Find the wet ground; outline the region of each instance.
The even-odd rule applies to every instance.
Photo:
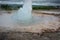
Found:
[[[2,11],[0,12],[0,40],[60,40],[60,29],[59,28],[60,28],[60,15],[59,14],[56,14],[54,15],[54,14],[52,15],[52,14],[41,14],[41,13],[35,11],[35,12],[33,12],[33,15],[35,20],[34,21],[36,22],[33,25],[29,25],[27,26],[27,25],[24,26],[25,25],[22,26],[18,24],[17,26],[17,23],[16,24],[14,24],[15,23],[15,21],[14,22],[13,21],[11,21],[11,16],[12,16],[12,13],[9,12],[2,12]],[[14,11],[15,12],[15,11]],[[36,24],[35,24],[36,23]],[[14,24],[14,25],[13,25]]]
[[[46,34],[46,32],[42,34],[29,32],[13,32],[9,31],[11,32],[0,32],[0,40],[60,40],[60,32],[52,32],[48,33],[48,31]]]
[[[31,32],[43,32],[41,31],[45,32],[42,30],[49,30],[47,29],[51,30],[49,29],[54,30],[56,31],[60,26],[60,14],[51,15],[50,13],[50,15],[46,14],[42,14],[39,12],[33,11],[33,15],[32,13],[33,17],[31,20],[32,20],[30,24],[30,22],[22,24],[23,23],[19,23],[22,21],[15,20],[13,17],[13,14],[17,11],[11,11],[11,13],[8,11],[0,11],[0,28],[1,30],[4,29],[3,31],[10,31],[8,30],[15,31],[22,31],[26,32],[24,31]],[[17,21],[19,22],[16,22]]]

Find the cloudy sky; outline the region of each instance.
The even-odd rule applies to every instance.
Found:
[[[33,3],[35,5],[59,5],[60,7],[60,0],[34,0]],[[6,1],[9,1],[8,4],[9,3],[14,2],[12,3],[16,2],[20,2],[17,4],[22,3],[23,3],[23,0],[0,0],[0,1],[2,4],[4,2],[1,2],[1,1],[5,1],[5,2],[6,4],[7,2]]]

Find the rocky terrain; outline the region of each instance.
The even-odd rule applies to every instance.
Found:
[[[41,17],[44,19],[45,18],[45,21],[43,20],[42,23],[40,22],[40,24],[38,23],[38,24],[34,25],[31,26],[31,25],[29,27],[27,26],[28,27],[14,26],[14,27],[10,26],[9,27],[5,27],[5,25],[2,24],[2,26],[1,26],[1,23],[0,23],[0,40],[60,40],[60,14],[57,15],[57,14],[54,15],[54,14],[52,15],[52,14],[41,14],[41,13],[37,12],[36,11],[33,13],[33,16],[38,16],[40,18]],[[6,26],[7,26],[8,23],[9,21],[7,22],[7,20],[9,20],[10,17],[8,17],[11,13],[10,12],[6,12],[6,11],[3,12],[3,11],[0,11],[0,17],[2,19],[3,18],[4,20],[3,20],[4,22],[7,22],[7,24],[5,23],[4,24],[6,24]],[[4,19],[4,18],[9,18],[6,20],[6,19]],[[2,21],[1,19],[0,22]],[[6,15],[5,13],[7,13]],[[49,19],[51,19],[49,20]],[[46,21],[46,20],[48,20]],[[5,20],[5,21],[4,21]],[[44,22],[43,22],[44,21]],[[20,28],[21,27],[21,28]]]
[[[26,32],[0,32],[0,40],[60,40],[60,32],[59,31],[57,32],[49,32],[51,33],[47,32],[46,32],[42,34],[38,33]]]

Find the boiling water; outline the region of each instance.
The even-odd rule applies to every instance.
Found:
[[[58,18],[54,16],[51,16],[51,15],[48,16],[48,15],[45,16],[45,15],[42,15],[40,14],[41,16],[39,16],[37,15],[36,17],[35,15],[32,17],[32,0],[25,0],[24,3],[23,7],[18,10],[16,13],[14,13],[15,11],[10,14],[3,12],[2,13],[0,12],[2,15],[0,15],[0,27],[3,27],[5,29],[6,27],[8,29],[12,28],[12,29],[17,28],[17,27],[20,28],[20,27],[28,27],[28,26],[32,26],[33,25],[33,26],[38,24],[40,26],[42,24],[42,25],[48,25],[49,23],[51,23],[51,22],[55,24],[56,22],[58,22]],[[28,26],[25,26],[25,25],[28,25]],[[20,26],[23,25],[23,26]],[[53,20],[51,21],[51,20]],[[33,24],[35,24],[33,25]],[[58,23],[57,23],[58,24]],[[32,25],[31,24],[32,24]]]
[[[15,20],[20,21],[20,23],[26,23],[24,24],[31,22],[32,16],[32,0],[24,0],[24,4],[22,9],[21,7],[14,15]]]

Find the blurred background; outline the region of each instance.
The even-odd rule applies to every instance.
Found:
[[[52,9],[60,9],[60,0],[31,0],[33,1],[32,4],[32,8],[37,10],[38,9],[49,9],[47,10]],[[23,6],[23,1],[25,0],[0,0],[0,10],[1,8],[4,9],[8,9],[10,10],[15,9],[13,10],[18,9]]]

